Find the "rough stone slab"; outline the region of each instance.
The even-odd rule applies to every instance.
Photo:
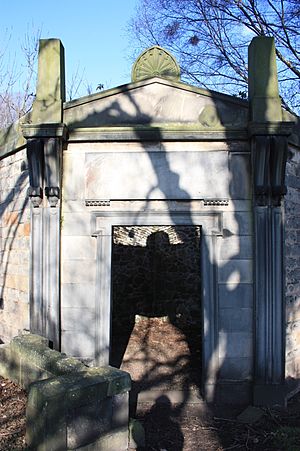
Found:
[[[10,344],[5,347],[5,355],[2,353],[1,367],[6,376],[19,383],[22,387],[27,387],[33,382],[42,379],[46,379],[55,375],[66,374],[85,370],[87,367],[77,360],[55,351],[48,348],[48,340],[37,335],[29,334],[24,334],[13,339]]]
[[[131,382],[128,374],[120,370],[110,367],[89,369],[85,372],[71,374],[48,379],[31,384],[28,397],[26,439],[29,446],[43,451],[75,449],[87,446],[93,446],[99,439],[104,444],[99,448],[104,450],[115,449],[126,450],[128,443],[128,396],[119,396],[130,390]],[[127,405],[127,416],[125,415],[117,421],[117,417],[112,414],[115,396],[119,397],[115,404],[125,413]],[[107,440],[107,434],[113,443],[119,442],[119,448],[111,448]]]
[[[264,411],[259,408],[252,406],[248,406],[241,414],[237,416],[237,421],[247,424],[253,424],[261,419],[264,415]]]
[[[72,450],[94,442],[102,435],[111,429],[111,399],[109,398],[99,403],[94,401],[87,405],[72,409],[68,415],[67,424],[67,448]]]

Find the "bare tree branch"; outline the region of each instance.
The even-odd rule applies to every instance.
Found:
[[[184,80],[196,83],[202,86],[213,88],[221,86],[223,91],[236,95],[247,90],[247,49],[252,37],[261,35],[274,36],[278,61],[279,81],[283,105],[299,113],[300,95],[300,2],[296,0],[139,0],[137,11],[129,27],[130,32],[134,37],[133,42],[138,42],[135,49],[135,54],[150,45],[158,44],[167,48],[176,56],[180,64]]]

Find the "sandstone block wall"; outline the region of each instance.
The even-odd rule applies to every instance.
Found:
[[[1,262],[0,275],[1,279],[0,284],[0,339],[3,343],[8,341],[17,334],[20,329],[29,329],[29,257],[30,235],[30,210],[27,197],[28,177],[28,172],[26,160],[26,151],[24,149],[10,156],[8,156],[0,161],[0,240]]]
[[[286,372],[288,376],[299,378],[300,374],[300,154],[299,150],[290,148],[286,172],[286,182],[288,190],[285,200],[285,214],[286,234],[285,238],[286,288],[286,325],[287,329],[286,344]]]

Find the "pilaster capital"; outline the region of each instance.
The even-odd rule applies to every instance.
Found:
[[[32,124],[28,123],[22,125],[22,132],[25,139],[42,138],[61,138],[62,140],[66,140],[68,131],[67,126],[63,123],[38,123]]]
[[[292,134],[295,124],[294,122],[279,122],[271,121],[269,122],[249,122],[248,127],[248,134],[250,138],[254,136],[263,136],[261,135],[268,136],[272,135],[279,136],[285,136],[287,137]]]

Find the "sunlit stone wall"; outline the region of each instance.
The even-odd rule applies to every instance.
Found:
[[[28,181],[28,173],[26,161],[26,151],[22,150],[12,155],[8,156],[0,161],[0,218],[1,258],[0,313],[0,340],[4,342],[8,341],[14,336],[18,334],[18,331],[29,327],[29,257],[30,235],[30,209],[28,203],[27,193]]]

